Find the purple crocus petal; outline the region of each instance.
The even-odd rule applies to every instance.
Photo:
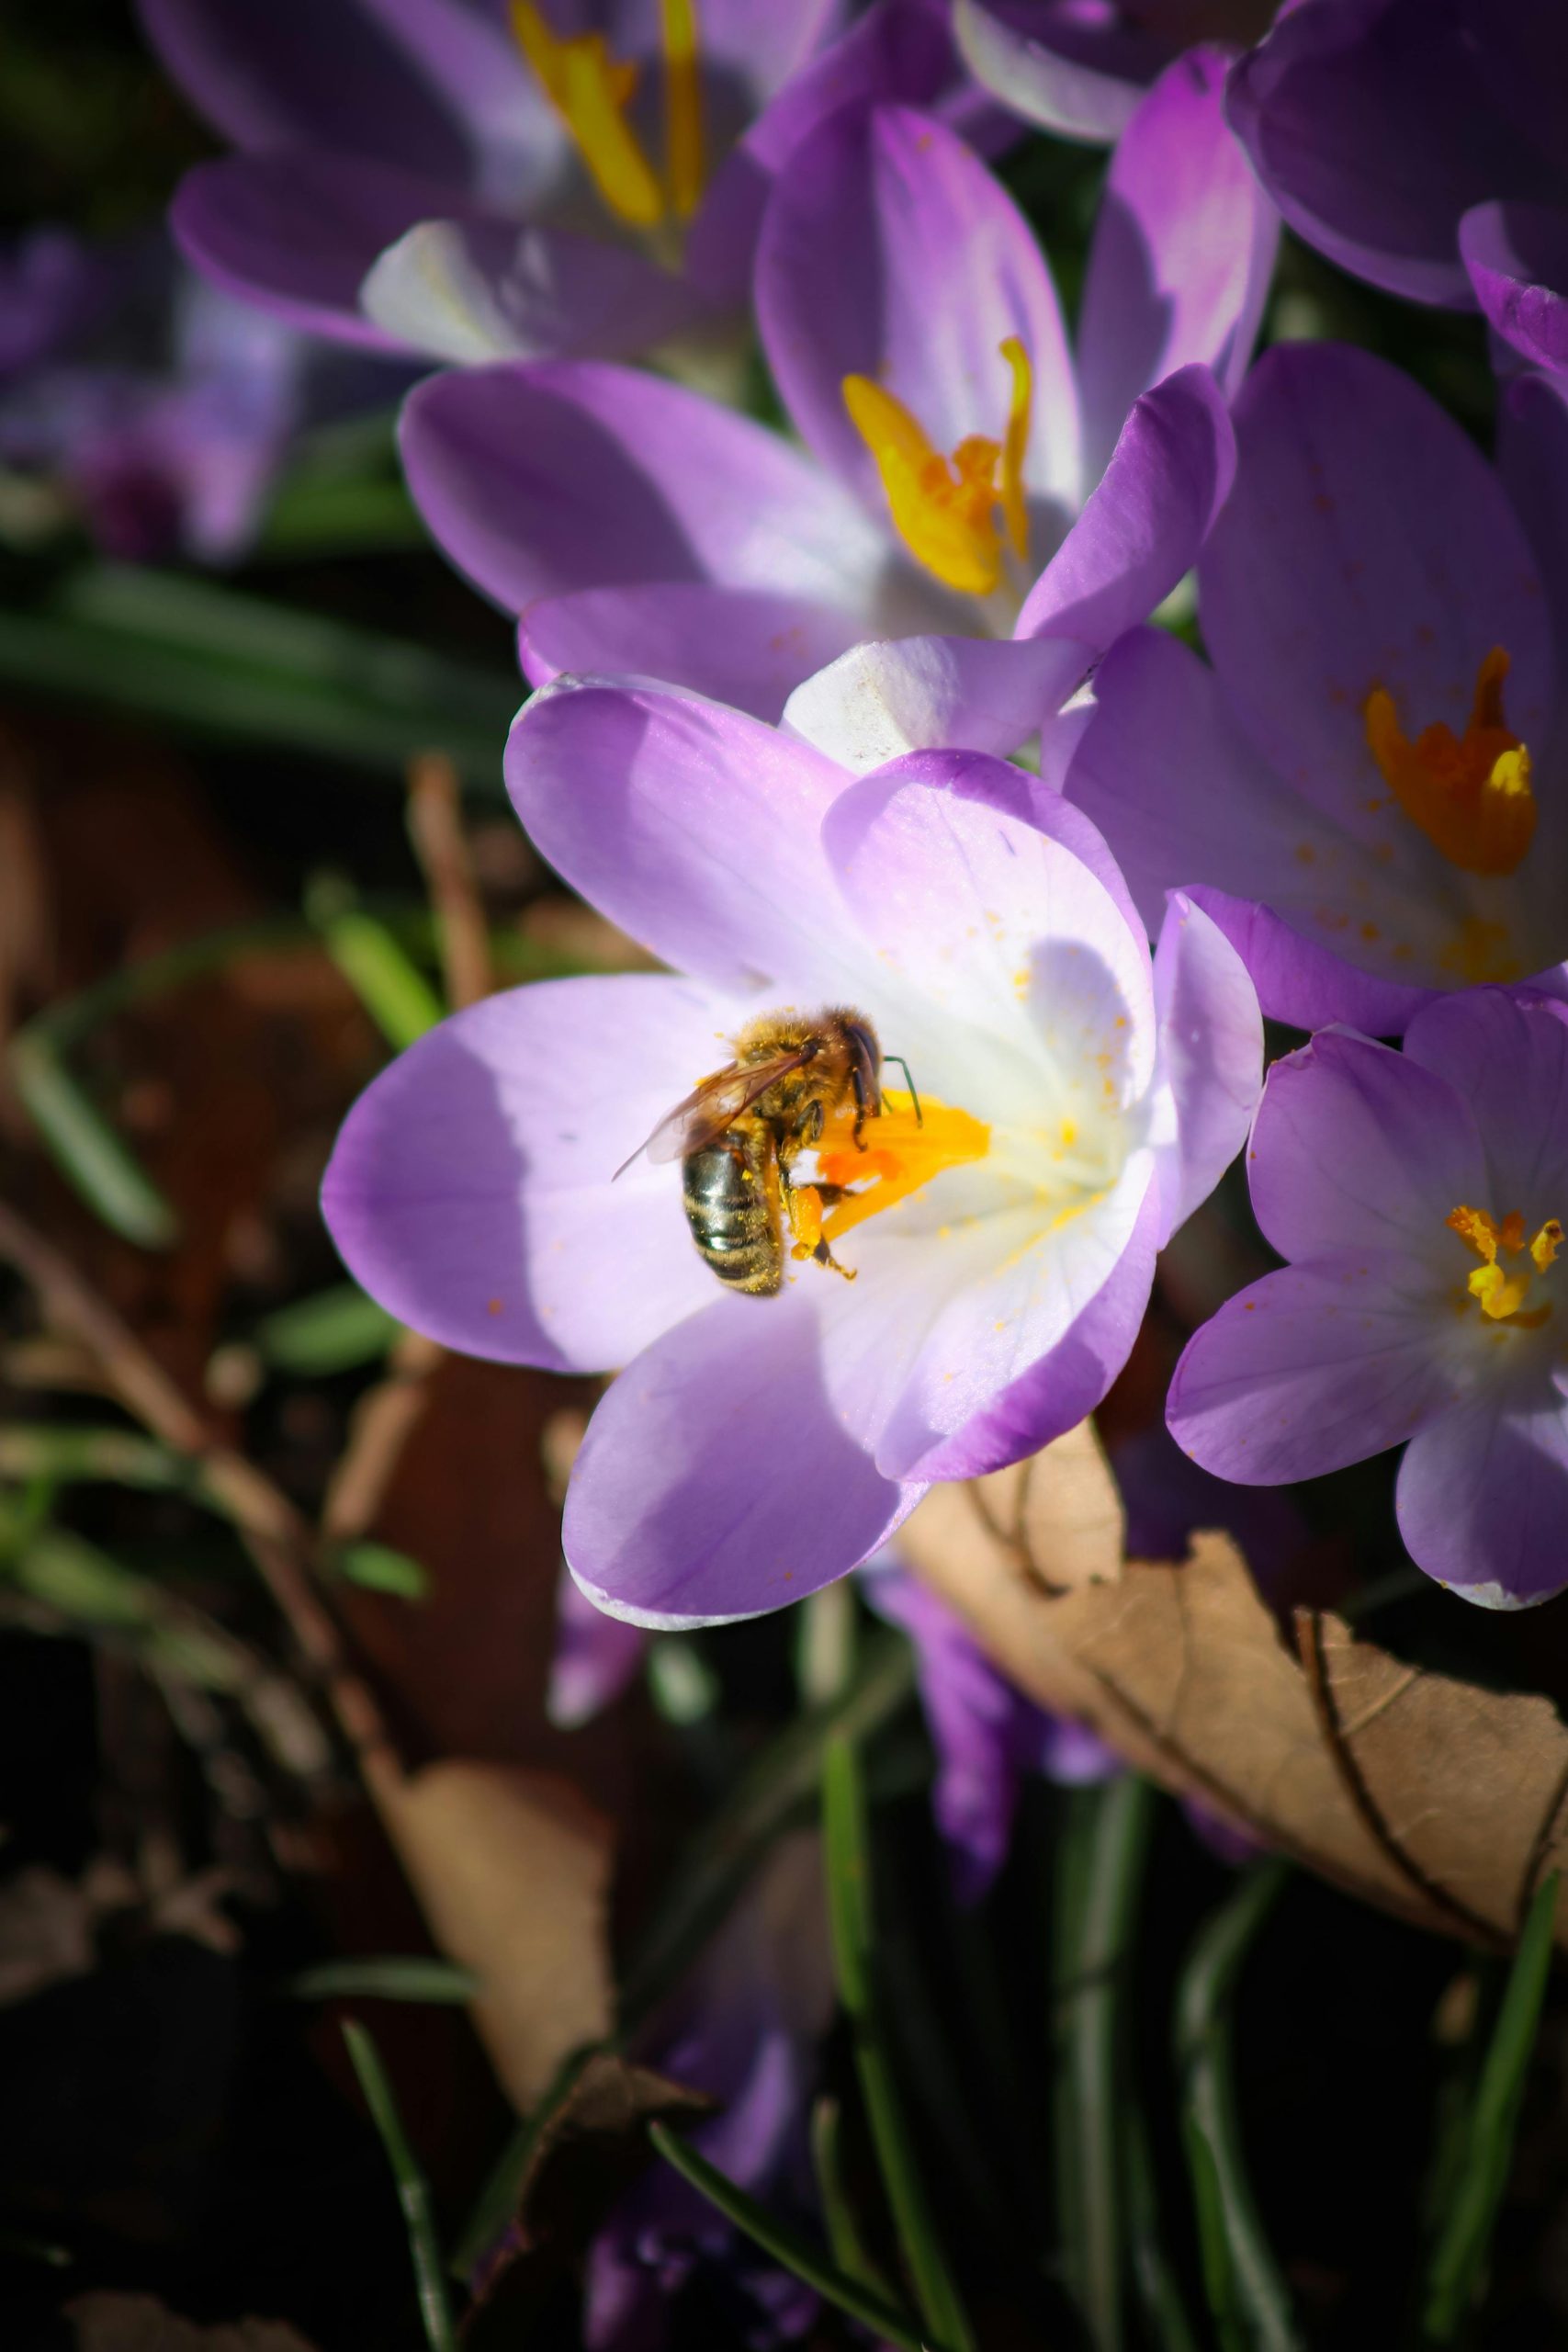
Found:
[[[1439,1073],[1468,1107],[1489,1167],[1488,1201],[1477,1203],[1472,1193],[1457,1197],[1505,1215],[1517,1207],[1534,1222],[1561,1214],[1557,1203],[1568,1200],[1568,1007],[1557,999],[1531,991],[1477,989],[1441,998],[1420,1012],[1406,1035],[1407,1061]]]
[[[855,616],[802,598],[687,581],[591,590],[538,601],[526,608],[519,628],[519,654],[528,681],[539,687],[570,672],[642,676],[668,681],[772,723],[779,720],[802,678],[836,662],[858,634]]]
[[[999,438],[1007,420],[1011,379],[999,346],[1017,336],[1032,363],[1034,394],[1023,478],[1031,494],[1069,510],[1077,502],[1079,466],[1077,394],[1056,294],[1034,235],[998,181],[955,135],[931,116],[900,107],[845,109],[797,147],[779,177],[764,220],[755,279],[759,327],[771,367],[792,417],[824,463],[856,489],[876,514],[886,511],[875,463],[851,420],[841,391],[844,377],[859,373],[881,381],[913,413],[935,447],[949,452],[970,434]]]
[[[1419,1253],[1431,1249],[1451,1210],[1462,1204],[1485,1204],[1489,1190],[1480,1136],[1465,1101],[1447,1079],[1362,1036],[1329,1030],[1271,1066],[1255,1125],[1248,1164],[1254,1212],[1267,1238],[1285,1258],[1303,1259],[1359,1248]]]
[[[712,1279],[690,1247],[671,1174],[638,1159],[615,1182],[615,1172],[701,1074],[725,1057],[720,1039],[736,1020],[735,1002],[678,978],[637,974],[542,983],[495,996],[446,1020],[391,1064],[359,1098],[343,1128],[323,1182],[322,1213],[347,1267],[392,1315],[471,1355],[569,1371],[614,1370],[711,1298]]]
[[[1402,1462],[1396,1489],[1396,1513],[1406,1547],[1418,1566],[1472,1602],[1496,1609],[1524,1608],[1551,1598],[1568,1580],[1568,1402],[1551,1389],[1511,1401],[1489,1386],[1438,1417],[1415,1436]]]
[[[727,1623],[786,1605],[845,1574],[886,1542],[925,1489],[885,1477],[845,1428],[824,1385],[820,1324],[815,1299],[795,1291],[769,1300],[719,1297],[648,1348],[613,1385],[590,1423],[567,1498],[562,1540],[572,1573],[594,1605],[631,1623],[666,1629]],[[688,1248],[682,1251],[711,1291],[713,1282]]]
[[[569,1573],[563,1570],[558,1586],[556,1638],[546,1699],[546,1713],[550,1724],[560,1729],[576,1729],[595,1718],[627,1689],[639,1673],[648,1646],[645,1632],[606,1615],[585,1598]]]
[[[785,727],[853,774],[865,774],[910,751],[944,748],[1010,755],[1038,732],[1077,687],[1092,663],[1096,647],[1060,634],[1035,642],[931,636],[859,643],[795,689],[784,712]]]
[[[421,220],[452,215],[457,207],[451,185],[355,156],[299,148],[229,156],[197,166],[183,179],[170,209],[170,224],[176,242],[193,266],[231,293],[263,305],[299,327],[379,350],[401,346],[359,311],[360,286],[379,254]]]
[[[1307,935],[1268,906],[1194,884],[1190,894],[1230,940],[1246,965],[1267,1016],[1308,1031],[1337,1022],[1372,1035],[1397,1035],[1433,991],[1389,981],[1342,959],[1327,944]],[[1337,928],[1346,926],[1342,912],[1326,910]]]
[[[774,434],[680,387],[632,370],[586,363],[472,368],[440,376],[414,390],[402,413],[401,448],[409,486],[426,523],[448,557],[491,596],[517,613],[541,596],[637,583],[703,582],[851,607],[872,597],[887,552],[886,537],[825,473]]]
[[[1096,143],[1112,143],[1123,133],[1149,83],[1168,60],[1168,48],[1135,28],[1113,23],[1109,11],[1086,12],[1070,5],[1010,8],[979,0],[953,0],[953,30],[970,72],[1013,111],[1058,136]]]
[[[1523,376],[1502,388],[1499,403],[1497,462],[1514,508],[1530,542],[1539,571],[1545,584],[1557,653],[1560,697],[1568,663],[1568,382],[1536,374]]]
[[[1226,394],[1235,395],[1247,367],[1273,266],[1279,220],[1224,123],[1221,106],[1229,56],[1216,49],[1195,49],[1176,60],[1155,83],[1119,139],[1099,211],[1089,261],[1078,334],[1078,364],[1085,435],[1085,481],[1099,478],[1135,397],[1175,369],[1193,361],[1211,366]]]
[[[833,935],[834,879],[819,839],[823,819],[844,785],[843,774],[813,750],[739,712],[664,688],[572,680],[547,688],[525,707],[512,728],[504,763],[513,806],[537,848],[580,895],[666,962],[732,989],[806,975],[818,1001],[838,983],[853,1001],[870,958]],[[716,1059],[694,1066],[679,1095]]]
[[[1278,1489],[1241,1487],[1215,1477],[1184,1453],[1161,1421],[1111,1445],[1110,1458],[1126,1512],[1125,1553],[1132,1559],[1179,1563],[1186,1558],[1194,1532],[1217,1528],[1232,1535],[1241,1548],[1256,1580],[1267,1594],[1310,1542],[1308,1529],[1294,1503]]]
[[[1468,715],[1482,660],[1498,644],[1511,656],[1506,697],[1509,725],[1527,741],[1539,741],[1554,707],[1551,631],[1529,547],[1495,474],[1461,428],[1401,370],[1360,349],[1321,344],[1276,346],[1256,367],[1235,406],[1239,458],[1235,485],[1199,564],[1204,639],[1235,710],[1280,774],[1349,831],[1369,840],[1387,831],[1387,789],[1365,741],[1364,704],[1374,684],[1389,690],[1408,729]],[[1431,852],[1434,884],[1443,877],[1443,860]]]
[[[1495,332],[1530,364],[1559,372],[1568,368],[1568,212],[1556,207],[1493,201],[1467,212],[1460,223],[1460,251],[1483,313]]]
[[[1225,405],[1210,370],[1195,364],[1181,368],[1134,402],[1098,486],[1024,603],[1017,626],[1018,637],[1062,636],[1082,639],[1102,651],[1125,631],[1145,620],[1192,566],[1231,488],[1235,468],[1235,439]]]
[[[1263,1024],[1256,992],[1239,954],[1206,914],[1181,892],[1173,892],[1156,953],[1154,976],[1161,1066],[1174,1100],[1176,1132],[1162,1158],[1160,1181],[1164,1202],[1161,1244],[1206,1199],[1245,1143],[1262,1082]]]
[[[1235,69],[1228,96],[1229,118],[1264,184],[1293,230],[1352,273],[1410,300],[1469,307],[1472,290],[1455,243],[1460,215],[1499,196],[1551,198],[1556,174],[1477,87],[1488,35],[1477,40],[1461,0],[1338,0],[1338,6],[1305,5],[1283,14],[1271,35]]]
[[[172,75],[213,124],[242,147],[259,151],[311,144],[329,155],[366,159],[445,180],[450,196],[467,187],[518,202],[554,175],[565,138],[497,11],[462,0],[341,0],[327,25],[315,0],[275,0],[264,8],[244,0],[138,0],[144,30]]]
[[[365,315],[394,343],[460,364],[507,358],[618,357],[637,353],[695,321],[703,306],[692,286],[631,245],[534,223],[492,219],[422,220],[379,255],[366,277],[359,296]]]
[[[1271,1273],[1229,1300],[1190,1340],[1171,1377],[1167,1420],[1179,1443],[1204,1468],[1242,1484],[1278,1485],[1323,1475],[1398,1445],[1450,1400],[1453,1378],[1432,1338],[1444,1295],[1441,1277],[1397,1252],[1347,1250]]]

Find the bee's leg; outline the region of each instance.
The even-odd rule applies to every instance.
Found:
[[[810,1259],[815,1263],[840,1272],[847,1279],[854,1279],[853,1271],[843,1267],[833,1258],[822,1230],[823,1208],[840,1196],[842,1189],[837,1186],[796,1185],[790,1180],[787,1170],[781,1164],[781,1187],[783,1202],[793,1238],[791,1256],[797,1260]]]
[[[863,1140],[863,1130],[870,1111],[863,1072],[858,1064],[852,1069],[852,1084],[855,1101],[855,1113],[852,1132],[855,1148],[863,1151],[867,1148]]]

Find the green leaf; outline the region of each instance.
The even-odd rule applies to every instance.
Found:
[[[191,1463],[153,1440],[126,1429],[70,1424],[32,1424],[13,1422],[0,1425],[0,1477],[19,1481],[40,1477],[54,1484],[108,1483],[148,1491],[192,1492],[199,1487],[199,1473]]]
[[[434,1027],[442,1017],[442,1007],[434,989],[387,926],[357,905],[352,888],[332,876],[320,876],[307,892],[307,913],[320,933],[333,961],[394,1051],[403,1051]]]
[[[417,1561],[390,1547],[376,1542],[359,1541],[333,1549],[330,1564],[349,1580],[362,1587],[414,1601],[425,1600],[431,1588],[428,1573]]]
[[[658,2153],[727,2219],[814,2290],[884,2338],[915,2352],[950,2352],[950,2347],[920,2330],[911,2318],[894,2310],[858,2281],[838,2269],[806,2240],[764,2210],[665,2124],[650,2123],[648,2135]]]
[[[299,1378],[326,1377],[383,1358],[400,1332],[401,1326],[353,1283],[343,1283],[272,1313],[255,1326],[252,1341],[264,1363],[274,1372]]]
[[[1194,1945],[1178,1989],[1176,2056],[1180,2077],[1183,2134],[1195,2203],[1205,2285],[1219,2340],[1226,2352],[1257,2346],[1258,2352],[1300,2352],[1303,2342],[1291,2300],[1258,2213],[1245,2161],[1236,2098],[1231,2011],[1235,1986],[1251,1947],[1289,1878],[1289,1864],[1278,1859],[1255,1866],[1206,1925]]]
[[[1429,2268],[1424,2325],[1426,2341],[1441,2346],[1454,2341],[1483,2288],[1492,2234],[1510,2172],[1521,2102],[1551,1964],[1560,1873],[1553,1871],[1538,1887],[1511,1970],[1478,2082],[1458,2165]]]
[[[324,2000],[338,1997],[371,1997],[426,2004],[467,2006],[482,1989],[480,1979],[471,1972],[446,1960],[424,1956],[384,1956],[344,1960],[323,1963],[299,1973],[287,1982],[286,1992],[299,1999]]]
[[[457,2352],[457,2340],[446,2286],[426,2182],[413,2157],[389,2080],[373,2041],[367,2030],[354,2020],[344,2020],[343,2031],[359,2084],[390,2163],[405,2220],[423,2324],[430,2352]]]
[[[119,1237],[145,1250],[167,1250],[178,1237],[175,1212],[71,1073],[47,1036],[24,1030],[15,1035],[7,1054],[12,1080],[41,1137],[62,1173],[92,1210]]]
[[[920,2310],[931,2333],[955,2352],[972,2352],[973,2338],[946,2261],[919,2169],[891,2063],[875,1977],[869,1834],[859,1758],[851,1739],[840,1731],[829,1740],[822,1761],[823,1820],[829,1917],[840,2001],[851,2026],[857,2075],[888,2204]]]

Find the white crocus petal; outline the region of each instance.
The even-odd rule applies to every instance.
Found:
[[[925,636],[857,645],[795,688],[785,706],[782,725],[854,775],[864,775],[906,753],[920,750],[960,749],[1010,755],[1034,736],[1076,688],[1092,659],[1092,649],[1066,640],[1022,640]]]

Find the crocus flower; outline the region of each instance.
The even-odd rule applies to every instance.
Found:
[[[1568,955],[1568,790],[1557,773],[1567,755],[1552,621],[1568,619],[1560,546],[1568,451],[1562,402],[1537,379],[1510,399],[1510,470],[1529,503],[1522,513],[1463,431],[1401,371],[1348,346],[1281,345],[1266,354],[1237,400],[1238,477],[1199,565],[1199,605],[1209,664],[1168,635],[1139,629],[1113,649],[1095,677],[1096,706],[1066,785],[1104,833],[1152,922],[1169,886],[1188,887],[1246,956],[1267,1012],[1307,1028],[1340,1019],[1375,1035],[1395,1034],[1435,990],[1540,976]],[[1546,560],[1532,556],[1526,513]]]
[[[763,194],[784,154],[823,111],[863,93],[935,98],[956,74],[951,41],[935,0],[886,0],[830,50],[834,0],[142,0],[143,23],[171,74],[242,153],[197,167],[180,187],[171,219],[187,255],[220,283],[323,334],[454,358],[639,352],[742,296]]]
[[[1382,288],[1420,301],[1481,308],[1504,337],[1538,365],[1568,361],[1568,155],[1562,141],[1562,95],[1568,87],[1568,11],[1538,0],[1302,0],[1235,72],[1230,95],[1231,120],[1289,223],[1342,266]]]
[[[1220,118],[1221,64],[1204,52],[1179,61],[1150,93],[1117,150],[1090,255],[1077,357],[1070,356],[1052,276],[1029,225],[977,156],[934,117],[905,107],[845,107],[794,150],[768,200],[755,278],[759,327],[780,393],[811,453],[673,383],[602,364],[475,368],[419,387],[405,411],[402,454],[413,497],[441,546],[480,588],[522,616],[521,661],[533,683],[583,669],[661,677],[776,719],[793,689],[852,648],[855,657],[788,714],[797,731],[862,766],[920,745],[1013,751],[1118,632],[1147,616],[1187,570],[1228,486],[1234,448],[1224,400],[1244,373],[1272,258],[1273,217]]]
[[[1245,43],[1261,37],[1274,13],[1274,0],[953,0],[954,32],[972,74],[1007,107],[1057,135],[1093,142],[1113,141],[1122,132],[1148,85],[1180,51],[1197,42]]]
[[[687,2132],[694,2145],[728,2177],[781,2218],[811,2217],[815,2204],[808,2142],[809,2103],[818,2073],[818,2045],[830,2020],[833,1996],[819,1843],[812,1833],[797,1832],[782,1840],[697,1967],[646,2035],[637,2054],[647,2064],[718,2102],[719,2111]],[[813,2324],[818,2299],[727,2223],[678,2174],[657,2162],[618,2204],[589,2248],[583,2331],[589,2352],[657,2352],[671,2338],[672,2298],[699,2279],[725,2341],[761,2348],[798,2338]]]
[[[1465,990],[1424,1008],[1408,1026],[1403,1054],[1348,1031],[1329,1030],[1271,1068],[1247,1159],[1254,1208],[1266,1237],[1291,1262],[1235,1296],[1190,1341],[1172,1383],[1168,1417],[1176,1438],[1201,1464],[1228,1479],[1268,1485],[1317,1476],[1407,1442],[1396,1485],[1399,1529],[1416,1564],[1469,1600],[1512,1608],[1544,1600],[1568,1584],[1568,1311],[1563,1294],[1562,1201],[1568,1195],[1568,1008],[1534,990]]]
[[[328,1224],[355,1277],[404,1320],[471,1353],[566,1370],[623,1369],[591,1420],[567,1497],[563,1544],[574,1577],[602,1608],[656,1627],[721,1622],[784,1605],[849,1570],[877,1549],[930,1483],[1011,1462],[1083,1418],[1127,1355],[1150,1288],[1154,1251],[1233,1157],[1256,1091],[1260,1045],[1256,1003],[1238,960],[1206,917],[1177,901],[1152,969],[1145,934],[1094,829],[1032,777],[983,754],[913,754],[862,779],[747,716],[664,689],[578,681],[545,691],[516,719],[506,756],[513,800],[542,854],[570,886],[675,970],[546,983],[493,998],[441,1023],[372,1085],[345,1123],[323,1189]],[[785,1238],[781,1292],[750,1297],[715,1279],[684,1229],[681,1170],[642,1156],[615,1173],[759,1014],[852,1006],[907,1063],[919,1101],[889,1086],[858,1148],[836,1106]],[[819,1237],[852,1279],[812,1258]]]

